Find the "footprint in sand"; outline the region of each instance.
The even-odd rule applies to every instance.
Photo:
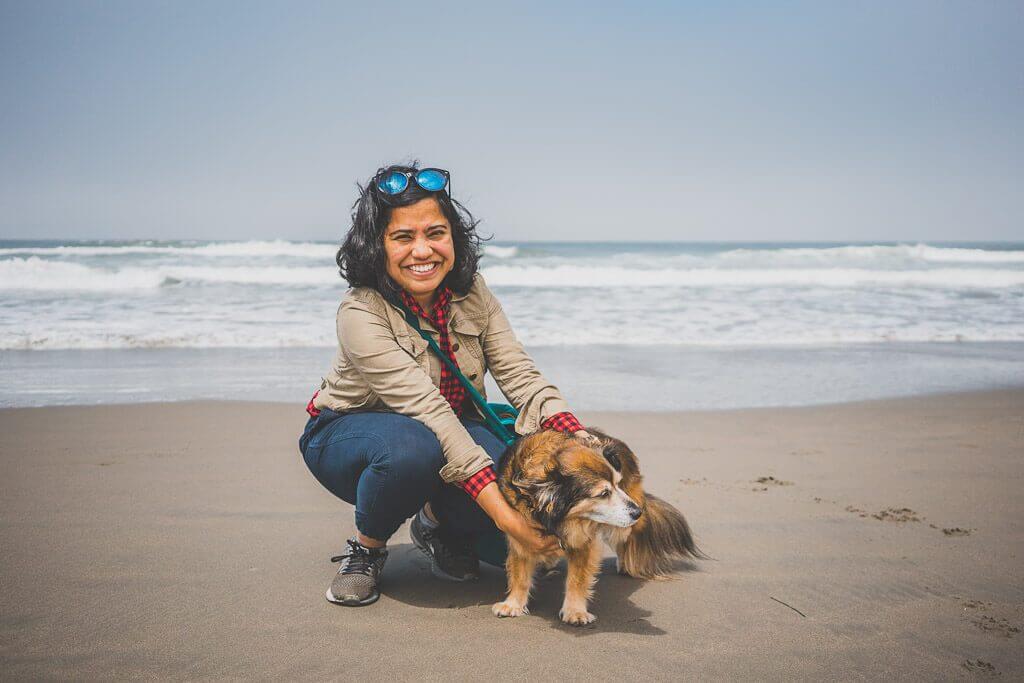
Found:
[[[982,614],[971,620],[971,622],[982,631],[1006,638],[1011,638],[1020,633],[1020,628],[1011,624],[1009,621],[1003,618],[998,618]]]
[[[950,537],[961,536],[970,536],[975,529],[968,529],[957,527],[945,528],[941,528],[934,524],[929,524],[930,528],[942,531],[943,534]]]
[[[975,613],[970,622],[982,631],[1007,638],[1011,638],[1020,633],[1020,628],[1014,625],[1004,618],[991,616],[983,613],[991,609],[994,603],[978,600],[955,597],[960,601],[965,612],[969,610]]]
[[[868,517],[868,513],[863,509],[857,508],[851,505],[847,505],[845,509],[846,511],[857,515],[862,518]]]
[[[920,522],[921,519],[916,512],[908,508],[897,508],[891,507],[882,510],[877,513],[871,515],[871,517],[880,521],[885,521],[898,523],[911,522]]]
[[[995,677],[1001,675],[994,665],[981,659],[974,660],[965,660],[962,664],[963,668],[971,672],[990,677]]]
[[[914,522],[920,522],[922,518],[914,511],[909,508],[898,508],[892,507],[884,509],[876,513],[869,513],[865,510],[856,507],[852,505],[847,505],[845,510],[862,518],[870,517],[877,520],[897,523]]]
[[[773,476],[761,476],[754,480],[755,483],[774,486],[790,486],[794,484],[792,481],[789,481],[778,479]]]

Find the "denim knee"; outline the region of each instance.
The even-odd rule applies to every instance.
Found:
[[[417,513],[427,500],[434,496],[443,483],[437,473],[443,465],[443,457],[440,445],[434,434],[427,429],[427,435],[411,435],[404,433],[398,438],[389,438],[385,449],[372,459],[367,469],[360,478],[358,499],[355,514],[356,526],[365,535],[385,541],[408,519]]]

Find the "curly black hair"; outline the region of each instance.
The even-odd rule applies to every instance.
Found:
[[[413,204],[425,198],[434,198],[451,227],[455,256],[453,267],[441,283],[460,295],[466,294],[472,285],[481,253],[481,238],[475,233],[478,222],[467,209],[451,197],[448,190],[432,192],[422,188],[412,179],[407,189],[398,195],[386,195],[376,188],[377,180],[393,171],[415,173],[421,169],[415,160],[408,165],[392,165],[380,168],[365,184],[357,184],[359,196],[352,208],[352,224],[335,258],[342,277],[353,287],[365,286],[373,288],[390,300],[395,298],[400,288],[388,274],[383,235],[390,219],[392,209]]]

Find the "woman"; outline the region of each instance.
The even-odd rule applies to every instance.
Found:
[[[311,414],[299,444],[307,467],[330,492],[355,506],[356,536],[348,540],[347,552],[331,559],[342,563],[325,597],[331,602],[351,606],[371,604],[379,598],[377,584],[386,559],[388,538],[409,518],[412,541],[430,558],[434,575],[459,582],[477,577],[479,560],[473,547],[477,535],[498,529],[539,553],[557,545],[506,502],[495,483],[495,465],[506,447],[487,428],[465,388],[404,317],[406,308],[416,315],[420,324],[480,393],[484,394],[484,373],[489,370],[504,394],[519,412],[514,429],[521,434],[548,427],[588,437],[556,388],[544,379],[516,339],[500,306],[477,272],[480,244],[472,215],[450,196],[450,175],[442,169],[419,169],[415,165],[383,167],[361,190],[352,215],[352,225],[336,257],[342,275],[352,287],[337,311],[338,347],[334,363],[306,410]]]

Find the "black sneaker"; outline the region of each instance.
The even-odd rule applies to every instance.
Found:
[[[331,562],[342,562],[338,572],[326,593],[326,599],[333,603],[348,606],[360,606],[372,604],[381,597],[377,587],[379,577],[388,555],[388,550],[381,548],[367,548],[353,539],[348,539],[349,553],[331,557]]]
[[[431,562],[432,573],[439,578],[451,581],[462,582],[479,578],[479,559],[469,543],[458,539],[442,538],[439,533],[440,529],[431,529],[424,525],[417,513],[410,525],[410,537],[415,545]]]

